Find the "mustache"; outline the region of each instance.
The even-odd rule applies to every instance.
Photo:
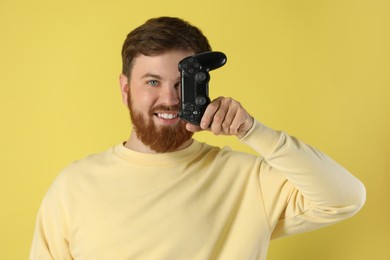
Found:
[[[170,111],[179,112],[181,107],[180,107],[179,103],[178,105],[170,106],[160,105],[156,106],[151,109],[150,109],[149,113],[150,115],[154,115],[156,112],[161,111]]]

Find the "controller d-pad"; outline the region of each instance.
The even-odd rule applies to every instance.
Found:
[[[187,72],[191,74],[195,74],[200,68],[201,67],[200,63],[199,63],[193,58],[189,58],[188,61],[182,64],[182,68],[186,70]]]
[[[200,108],[198,106],[191,104],[189,105],[187,105],[182,112],[183,116],[185,116],[191,121],[195,121],[200,116],[201,112]]]

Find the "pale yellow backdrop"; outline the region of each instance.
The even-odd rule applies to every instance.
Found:
[[[181,17],[200,27],[209,38],[214,49],[227,53],[228,62],[224,67],[212,73],[211,96],[231,96],[237,99],[259,120],[277,129],[282,129],[321,149],[358,176],[366,184],[368,196],[364,209],[356,216],[342,223],[313,232],[271,242],[268,259],[306,260],[372,260],[390,259],[390,177],[390,2],[386,0],[307,0],[177,1],[172,0],[156,1],[110,1],[0,0],[0,260],[27,259],[37,210],[47,189],[60,170],[72,161],[102,150],[119,143],[128,137],[130,125],[127,112],[121,101],[117,80],[121,67],[120,49],[127,32],[149,18],[164,15]],[[252,152],[231,137],[217,137],[203,132],[195,138],[217,145],[229,145],[236,149]]]

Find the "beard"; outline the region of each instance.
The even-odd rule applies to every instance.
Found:
[[[141,113],[135,110],[132,104],[130,95],[128,95],[128,101],[131,120],[133,125],[133,129],[138,137],[144,145],[148,146],[149,148],[158,153],[162,153],[171,152],[175,151],[187,141],[192,138],[193,134],[192,132],[187,131],[185,125],[187,124],[183,121],[181,121],[177,124],[173,126],[156,126],[153,121],[156,111],[179,111],[180,107],[179,105],[170,107],[164,106],[158,106],[153,108],[148,111],[149,119],[145,118]]]

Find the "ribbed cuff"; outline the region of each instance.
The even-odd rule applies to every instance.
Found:
[[[254,119],[254,123],[251,129],[247,132],[245,136],[240,139],[241,141],[249,146],[263,156],[266,157],[272,153],[281,136],[281,133],[261,123]]]

